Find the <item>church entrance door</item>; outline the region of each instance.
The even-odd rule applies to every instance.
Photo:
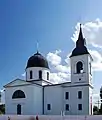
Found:
[[[17,114],[21,115],[21,105],[19,103],[17,106]]]

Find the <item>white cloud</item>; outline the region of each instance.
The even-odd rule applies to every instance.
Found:
[[[50,78],[52,82],[56,83],[60,83],[66,81],[71,81],[69,80],[70,78],[70,68],[68,63],[67,65],[68,62],[67,57],[64,61],[67,63],[64,65],[62,65],[62,58],[59,54],[61,53],[61,50],[57,50],[54,52],[49,52],[47,55],[47,59],[52,66],[52,69],[56,72],[52,73],[51,72]]]
[[[54,83],[55,84],[69,81],[69,75],[67,73],[57,72],[55,73],[51,73],[50,76],[50,81]]]
[[[88,44],[93,46],[94,47],[102,48],[102,21],[99,20],[101,19],[96,19],[95,21],[91,22],[86,22],[86,23],[82,25],[82,29],[84,36],[87,41]],[[79,27],[79,23],[77,23],[77,25],[75,27],[76,29],[73,35],[72,39],[74,42],[78,39]]]
[[[92,66],[93,71],[102,71],[102,56],[98,51],[94,50],[89,50],[90,54],[91,54],[93,59]]]
[[[57,50],[56,49],[55,54],[60,54],[61,52],[61,50]]]
[[[61,58],[58,54],[62,51],[59,50],[56,50],[54,53],[50,52],[47,54],[47,59],[50,63],[51,65],[55,65],[55,66],[60,64],[61,62]]]
[[[1,99],[0,103],[3,104],[5,103],[5,89],[2,89],[0,90],[1,94]]]
[[[98,106],[98,102],[100,102],[99,99],[100,101],[99,97],[100,99],[99,94],[93,94],[93,102],[92,100],[93,104],[93,105]]]
[[[97,105],[98,107],[98,102],[100,99],[100,92],[95,89],[93,89],[93,95],[92,93],[93,99],[93,105]]]
[[[95,93],[97,94],[93,94],[93,98],[98,100],[100,98],[99,93]]]
[[[1,89],[0,92],[3,93],[5,89]]]
[[[64,79],[68,81],[70,75],[65,73],[59,72],[58,71],[58,75]]]
[[[54,83],[55,84],[56,84],[62,81],[62,78],[60,76],[59,77],[57,73],[50,73],[50,81]]]
[[[58,64],[55,68],[56,70],[61,72],[70,73],[70,67],[66,65],[65,66],[60,64],[59,66]]]
[[[26,75],[25,71],[21,76],[23,77],[27,76]]]
[[[72,54],[70,52],[66,57],[66,59],[64,60],[69,66],[70,64],[70,60],[69,56]],[[73,48],[72,47],[72,49],[73,49]]]

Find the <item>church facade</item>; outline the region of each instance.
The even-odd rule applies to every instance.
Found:
[[[92,91],[93,87],[92,82],[92,73],[91,68],[92,58],[90,54],[87,49],[85,42],[85,39],[83,38],[81,26],[80,25],[80,29],[78,39],[76,42],[76,46],[72,52],[70,57],[71,77],[71,82],[66,82],[58,84],[53,84],[50,80],[50,71],[48,63],[46,59],[38,52],[29,58],[27,63],[26,70],[26,80],[17,79],[13,81],[12,81],[4,86],[5,90],[5,104],[6,114],[12,114],[33,115],[61,115],[62,113],[66,115],[89,115],[93,114],[92,109]]]

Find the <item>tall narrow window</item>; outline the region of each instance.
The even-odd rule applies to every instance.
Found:
[[[69,92],[66,92],[65,95],[65,99],[69,99]]]
[[[42,79],[42,71],[39,71],[39,79]]]
[[[80,60],[78,63],[77,61],[76,68],[76,72],[79,73],[83,73],[83,64]]]
[[[69,111],[69,104],[66,104],[66,109],[65,107],[66,111]]]
[[[21,105],[19,103],[17,106],[17,114],[21,115]]]
[[[78,110],[82,110],[82,104],[78,104]]]
[[[30,71],[30,79],[32,79],[32,71]]]
[[[47,110],[51,110],[51,105],[49,104],[47,104]]]
[[[91,63],[89,63],[89,71],[91,75]]]
[[[78,99],[82,99],[82,91],[78,91]]]
[[[47,72],[47,80],[49,80],[49,72]]]

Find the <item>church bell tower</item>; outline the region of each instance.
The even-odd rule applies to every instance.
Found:
[[[74,50],[73,49],[72,53],[70,57],[71,67],[71,81],[72,85],[76,87],[76,91],[80,90],[82,93],[82,95],[83,97],[81,102],[80,100],[78,104],[81,103],[83,107],[83,110],[86,115],[89,114],[87,115],[92,115],[93,113],[92,98],[93,85],[92,84],[92,75],[91,64],[93,59],[92,58],[86,46],[85,38],[83,38],[82,30],[81,25],[80,23],[80,29],[78,39],[76,42],[76,46]],[[78,110],[79,114],[81,113]]]
[[[70,57],[71,67],[71,82],[74,83],[85,83],[92,84],[92,72],[91,68],[92,58],[90,54],[87,49],[86,45],[85,38],[83,38],[82,30],[81,25],[80,23],[80,29],[78,39],[76,42],[76,46],[74,50],[73,49],[72,53]]]

